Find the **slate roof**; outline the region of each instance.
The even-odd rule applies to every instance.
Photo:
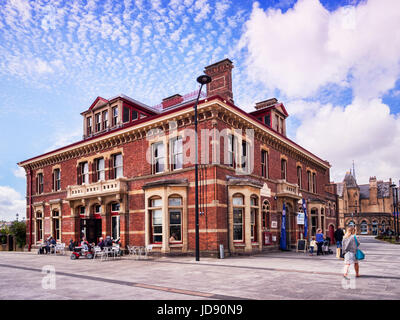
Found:
[[[353,175],[349,172],[347,172],[345,176],[344,181],[346,184],[347,188],[358,187],[356,180]]]

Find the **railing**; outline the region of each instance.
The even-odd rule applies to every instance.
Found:
[[[117,193],[126,192],[127,188],[125,179],[118,178],[118,179],[106,181],[101,181],[89,184],[68,186],[67,189],[67,199],[75,198],[79,198],[91,196],[94,196],[111,193]]]
[[[277,195],[293,195],[298,197],[299,195],[299,188],[297,184],[293,184],[289,183],[284,180],[278,180],[277,191]]]

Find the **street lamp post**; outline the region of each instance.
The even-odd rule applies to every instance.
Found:
[[[199,195],[198,188],[198,134],[197,129],[198,119],[197,108],[199,100],[203,85],[211,82],[211,77],[206,75],[202,75],[197,78],[197,82],[201,84],[199,91],[194,108],[195,116],[194,114],[195,130],[195,239],[196,261],[200,261],[199,238],[199,202],[198,193]]]
[[[398,225],[397,227],[398,222],[398,218],[396,219],[397,208],[398,204],[398,191],[395,184],[391,184],[390,187],[392,188],[393,202],[393,212],[395,235],[397,238],[398,234]]]
[[[398,196],[399,188],[395,188],[396,192],[396,199],[395,216],[396,216],[395,220],[396,226],[395,230],[396,234],[396,240],[398,240],[399,234],[399,213],[398,209],[399,205],[399,201]]]

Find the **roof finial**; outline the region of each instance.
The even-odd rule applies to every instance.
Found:
[[[356,180],[355,170],[354,159],[353,162],[353,176]]]

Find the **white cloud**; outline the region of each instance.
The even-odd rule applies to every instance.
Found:
[[[16,168],[18,169],[13,170],[14,176],[18,178],[22,178],[24,179],[26,178],[26,174],[25,170],[21,167]]]
[[[344,107],[330,105],[321,105],[316,102],[310,103],[302,101],[296,101],[286,104],[289,113],[302,121],[296,132],[295,141],[320,157],[329,161],[333,167],[331,171],[332,179],[340,182],[354,160],[357,167],[359,182],[364,183],[368,181],[369,176],[373,175],[385,180],[395,176],[400,177],[400,164],[397,160],[398,151],[400,144],[400,118],[390,113],[390,108],[379,99],[367,101],[356,98],[351,105]]]
[[[317,0],[299,0],[294,7],[284,13],[279,9],[269,9],[265,11],[255,4],[237,49],[246,49],[247,78],[260,87],[266,94],[278,91],[283,95],[288,112],[291,116],[287,122],[298,127],[294,129],[294,140],[321,158],[326,159],[332,164],[331,175],[332,180],[341,181],[345,173],[355,160],[357,177],[360,183],[366,183],[371,174],[381,179],[400,177],[400,165],[397,160],[400,143],[400,115],[390,113],[390,107],[382,102],[382,96],[393,88],[400,75],[400,38],[397,30],[400,30],[400,2],[395,0],[372,0],[361,2],[355,6],[344,6],[331,13]],[[350,89],[352,94],[352,102],[345,106],[318,102],[324,97],[317,95],[324,91],[330,92],[342,89]]]
[[[17,212],[19,215],[20,220],[21,218],[26,216],[26,201],[19,192],[8,186],[0,186],[0,220],[4,220],[8,221],[15,220]]]
[[[207,0],[197,0],[194,5],[194,7],[197,11],[198,9],[198,13],[194,19],[195,22],[199,22],[206,18],[209,12],[210,14],[211,10],[211,9],[209,4]]]
[[[364,98],[373,98],[392,88],[400,74],[400,39],[395,30],[400,30],[400,2],[396,0],[385,0],[382,6],[382,0],[373,0],[354,6],[348,6],[329,13],[318,0],[299,0],[294,7],[284,13],[279,9],[271,9],[265,11],[255,4],[250,18],[246,24],[246,29],[239,46],[246,47],[248,51],[247,65],[250,77],[263,83],[271,89],[277,88],[289,96],[308,97],[316,93],[320,87],[333,83],[346,87],[352,87],[356,96]]]

